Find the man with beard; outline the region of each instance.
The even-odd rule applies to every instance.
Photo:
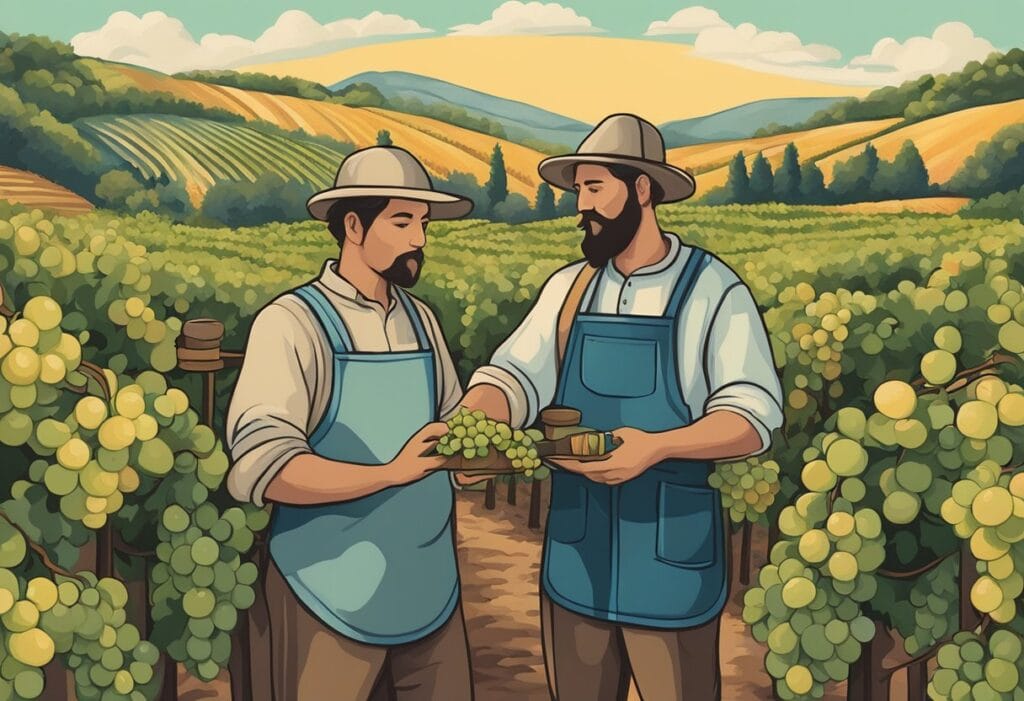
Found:
[[[782,423],[782,398],[766,330],[749,290],[723,261],[659,228],[656,205],[690,198],[696,188],[690,174],[666,163],[662,137],[653,125],[633,115],[621,114],[604,119],[572,155],[547,159],[538,167],[542,178],[558,188],[577,191],[585,258],[552,274],[525,319],[472,377],[463,404],[520,427],[531,424],[549,402],[581,410],[584,427],[612,432],[622,443],[602,462],[558,460],[553,476],[542,568],[541,618],[550,692],[560,701],[625,699],[631,673],[645,701],[721,699],[718,647],[719,618],[727,596],[726,531],[718,492],[706,484],[714,461],[758,454],[768,449],[772,431]]]
[[[341,248],[338,260],[326,260],[317,278],[272,300],[255,318],[228,414],[227,435],[234,463],[228,475],[229,492],[238,500],[273,504],[265,587],[270,611],[273,693],[276,701],[327,699],[469,699],[473,697],[465,626],[460,604],[453,524],[452,484],[439,455],[426,456],[448,428],[441,420],[456,412],[463,393],[445,339],[431,308],[403,290],[416,282],[422,269],[428,220],[459,218],[472,211],[470,200],[435,191],[423,166],[409,153],[396,147],[373,147],[350,154],[341,165],[334,187],[314,195],[307,204],[311,215],[325,222]]]

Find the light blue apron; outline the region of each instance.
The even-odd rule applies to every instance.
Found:
[[[542,570],[543,589],[556,604],[586,616],[625,624],[664,628],[680,628],[700,625],[720,614],[727,596],[724,528],[719,494],[706,483],[712,464],[704,461],[668,460],[655,465],[633,480],[612,487],[563,470],[554,471]],[[688,300],[697,277],[711,258],[703,249],[693,249],[662,317],[592,313],[585,303],[573,321],[556,395],[556,403],[580,409],[583,425],[602,431],[630,427],[660,432],[690,424],[693,418],[680,390],[677,359],[677,330],[679,313]],[[600,273],[592,280],[588,292],[593,298]]]
[[[395,645],[423,638],[444,624],[457,606],[459,588],[452,524],[453,495],[448,473],[438,472],[413,483],[395,487],[355,500],[312,506],[274,505],[269,552],[295,594],[319,619],[343,635],[368,644]],[[396,456],[410,436],[437,417],[434,358],[422,321],[404,290],[394,288],[416,330],[420,350],[408,352],[356,353],[348,332],[336,311],[316,287],[307,284],[294,292],[309,305],[326,332],[333,350],[333,379],[329,405],[309,440],[315,454],[331,459],[369,465],[384,465]]]

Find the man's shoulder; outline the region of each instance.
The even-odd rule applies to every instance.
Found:
[[[586,259],[582,259],[570,263],[557,270],[550,275],[544,284],[545,291],[549,294],[560,294],[563,296],[567,294],[573,283],[588,264]]]
[[[705,262],[698,278],[698,283],[710,294],[721,294],[738,283],[742,283],[740,276],[729,264],[717,255],[706,249],[688,246],[691,255],[705,254]]]

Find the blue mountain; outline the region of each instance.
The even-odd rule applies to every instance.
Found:
[[[444,103],[458,105],[474,117],[485,117],[501,124],[511,141],[518,142],[532,138],[573,148],[585,137],[592,127],[582,122],[517,101],[502,98],[437,79],[401,71],[365,72],[353,76],[328,87],[336,91],[355,83],[369,83],[378,89],[385,98],[399,97],[408,99],[415,98],[426,104]]]
[[[824,109],[846,98],[812,98],[788,98],[768,99],[751,102],[708,115],[665,123],[659,127],[668,148],[715,141],[750,138],[760,128],[773,123],[781,125],[793,125],[804,121],[818,111]]]

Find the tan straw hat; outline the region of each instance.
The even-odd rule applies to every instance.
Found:
[[[693,195],[695,190],[695,179],[686,171],[666,163],[664,143],[661,134],[654,125],[635,115],[629,114],[613,114],[601,121],[583,141],[574,154],[548,158],[541,162],[538,168],[539,175],[549,183],[564,190],[572,190],[574,183],[574,170],[577,165],[584,163],[603,165],[623,165],[635,168],[645,173],[661,186],[664,191],[664,202],[673,202],[686,199]]]
[[[407,199],[429,203],[431,218],[440,220],[461,218],[473,210],[473,202],[467,198],[434,190],[429,176],[424,168],[414,156],[406,150],[392,146],[373,146],[353,152],[343,160],[335,180],[335,186],[315,194],[307,201],[307,208],[312,216],[324,221],[332,204],[340,199],[359,197],[381,197]]]

